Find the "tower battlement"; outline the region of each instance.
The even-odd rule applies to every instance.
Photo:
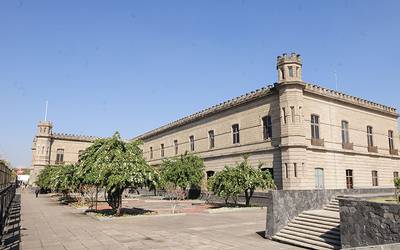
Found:
[[[289,63],[296,63],[301,65],[302,63],[302,59],[300,55],[301,54],[294,53],[294,52],[290,54],[283,53],[283,54],[278,56],[277,59],[277,64],[278,66],[282,64]]]
[[[278,82],[278,83],[294,81],[302,81],[302,59],[300,55],[296,53],[287,54],[285,53],[277,57]]]

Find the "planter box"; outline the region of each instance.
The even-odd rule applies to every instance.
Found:
[[[318,139],[312,138],[311,141],[311,145],[315,146],[319,146],[323,147],[324,145],[324,139]]]
[[[344,143],[343,145],[342,143],[342,148],[345,149],[349,150],[353,150],[353,143]]]
[[[368,146],[368,152],[377,153],[378,153],[378,147],[376,146]]]

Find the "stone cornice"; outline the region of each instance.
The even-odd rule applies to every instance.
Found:
[[[342,93],[337,91],[322,87],[314,84],[306,83],[304,91],[340,101],[358,106],[365,108],[370,109],[387,114],[392,116],[399,117],[399,115],[396,110],[396,108],[380,104],[360,98]]]

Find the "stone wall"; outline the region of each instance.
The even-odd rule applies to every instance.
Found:
[[[386,189],[342,189],[308,190],[278,190],[269,192],[269,202],[267,205],[267,216],[265,237],[270,238],[276,234],[292,220],[302,212],[307,210],[320,209],[329,203],[330,200],[337,196],[344,195],[376,193],[383,193],[394,192],[394,188],[388,188]]]
[[[380,203],[348,198],[344,198],[339,200],[340,208],[341,238],[342,248],[355,247],[396,243],[400,242],[400,205],[394,204]]]

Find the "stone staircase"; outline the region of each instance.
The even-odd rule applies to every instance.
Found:
[[[272,238],[277,241],[310,249],[341,249],[340,234],[340,229],[339,206],[338,200],[335,198],[322,210],[310,210],[302,213],[291,221],[291,222]]]

